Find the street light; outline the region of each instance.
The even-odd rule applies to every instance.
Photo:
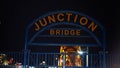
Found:
[[[84,53],[84,51],[78,51],[77,50],[78,54],[83,55]]]
[[[89,59],[88,54],[88,46],[86,51],[82,51],[81,49],[81,51],[77,51],[77,53],[81,55],[86,54],[86,67],[90,66],[89,65],[88,57]]]

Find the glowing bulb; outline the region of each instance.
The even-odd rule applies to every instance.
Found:
[[[76,51],[81,55],[83,55],[84,52],[82,51]]]

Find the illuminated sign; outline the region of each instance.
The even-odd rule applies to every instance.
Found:
[[[94,21],[89,20],[87,17],[76,14],[69,12],[64,12],[66,13],[60,12],[58,13],[49,15],[35,22],[35,30],[38,31],[42,28],[47,26],[48,25],[56,23],[67,23],[65,22],[70,23],[78,23],[78,25],[85,26],[90,30],[93,32],[95,31],[98,26],[95,22],[94,24]],[[80,30],[72,30],[74,29],[70,30],[64,30],[54,29],[50,29],[50,35],[80,35]]]
[[[45,43],[46,43],[46,40],[50,40],[48,41],[47,42],[49,44],[54,44],[52,43],[56,44],[60,43],[69,44],[74,43],[79,44],[83,43],[83,44],[87,42],[88,44],[95,43],[99,43],[97,44],[101,45],[103,35],[102,32],[103,34],[103,29],[99,23],[95,20],[88,16],[80,13],[79,12],[69,11],[59,11],[55,12],[52,12],[44,15],[38,18],[34,21],[33,22],[28,28],[29,32],[28,31],[29,36],[28,36],[30,40],[30,43],[34,43],[32,42],[38,43],[40,42],[44,44]]]

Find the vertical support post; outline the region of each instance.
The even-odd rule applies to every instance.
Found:
[[[25,49],[24,52],[24,61],[23,68],[26,68],[26,58],[27,54],[26,56],[27,53]]]
[[[106,52],[104,48],[103,53],[103,68],[106,68]]]
[[[106,32],[105,34],[106,31],[104,29],[103,34],[103,68],[106,68],[106,49],[105,51],[106,45]]]
[[[30,61],[29,63],[30,55],[30,51],[29,49],[27,54],[28,56],[28,62],[27,60],[28,68],[29,66]]]
[[[89,49],[88,51],[88,47],[87,45],[86,56],[86,67],[90,66],[89,65],[88,53]]]
[[[45,60],[44,60],[46,63],[47,59],[47,54],[45,52]],[[47,68],[46,64],[45,63],[44,67]]]
[[[64,52],[63,54],[63,68],[65,68],[66,58],[66,54]]]
[[[26,28],[25,33],[25,42],[24,55],[24,59],[23,68],[26,68],[26,62],[27,56],[26,58],[27,54],[27,37],[28,33],[27,35],[28,32]]]
[[[37,68],[39,64],[38,61],[38,53],[36,53],[36,66]]]
[[[53,61],[53,65],[56,66],[55,62],[56,64],[56,55],[57,54],[53,53],[53,57],[54,57]]]

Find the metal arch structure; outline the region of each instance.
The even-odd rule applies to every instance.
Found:
[[[86,15],[79,12],[71,11],[65,10],[67,11],[61,11],[51,12],[39,17],[39,18],[36,19],[28,25],[25,31],[25,41],[24,56],[24,68],[26,68],[26,62],[27,50],[29,46],[36,46],[34,45],[41,46],[47,46],[45,45],[54,46],[66,45],[70,46],[77,45],[86,46],[90,47],[88,46],[92,46],[94,47],[99,46],[103,48],[103,62],[104,60],[103,65],[104,63],[103,68],[106,68],[105,55],[105,46],[106,48],[105,44],[106,46],[105,35],[106,35],[105,32],[106,32],[104,28],[99,22],[92,18]],[[70,13],[77,14],[81,16],[83,16],[87,18],[91,21],[92,21],[99,26],[98,32],[97,31],[93,33],[93,32],[88,29],[88,28],[81,25],[78,24],[80,23],[76,23],[70,22],[69,23],[65,21],[63,22],[62,23],[57,21],[58,22],[48,24],[47,26],[43,27],[41,27],[41,29],[37,31],[34,31],[35,26],[34,28],[36,22],[40,20],[41,20],[41,19],[54,14],[56,15],[58,13],[67,13],[65,12]],[[67,30],[73,29],[74,30],[78,29],[80,30],[84,30],[87,34],[88,35],[74,36],[66,36],[60,35],[62,36],[51,35],[53,36],[46,34],[45,36],[44,31],[49,31],[49,29],[58,29],[57,25],[58,27],[59,25],[63,26],[68,25],[72,27],[73,28],[68,27],[70,28],[66,27],[62,28],[59,27],[60,30],[64,29]],[[83,41],[85,42],[83,43],[80,41],[74,42],[74,40],[72,40],[73,42],[72,44],[69,40],[68,42],[62,41],[55,41],[52,39],[47,39],[48,40],[52,40],[54,41],[46,42],[46,39],[43,41],[41,42],[39,39],[36,43],[36,38],[42,38],[40,37],[47,38],[54,38],[52,37],[57,38],[59,37],[62,38],[60,37],[64,38],[68,38],[67,40],[71,37],[79,38],[77,39],[80,40],[82,38],[87,38]],[[94,39],[96,43],[89,41],[92,43],[88,43],[85,41],[89,38],[90,38]],[[102,34],[100,35],[96,35],[98,34],[99,31]],[[33,32],[32,34],[30,33]],[[57,39],[60,40],[62,39]]]

